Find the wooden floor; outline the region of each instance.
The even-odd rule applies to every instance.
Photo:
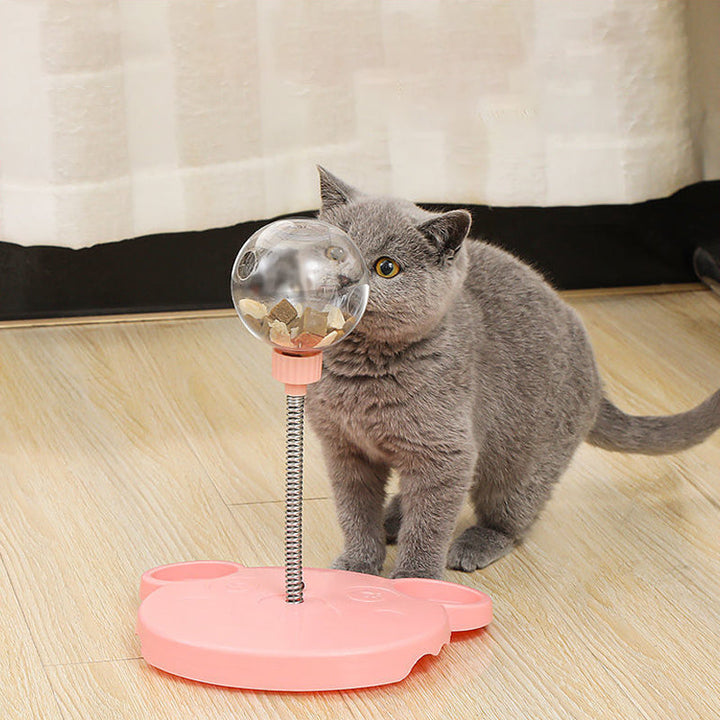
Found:
[[[525,545],[489,568],[469,575],[448,571],[448,579],[483,589],[495,599],[495,620],[487,631],[459,636],[436,658],[425,658],[403,684],[354,692],[300,695],[235,691],[192,684],[154,671],[140,657],[134,630],[139,575],[153,565],[192,559],[232,559],[247,564],[282,564],[284,400],[281,387],[270,378],[269,350],[249,337],[235,318],[216,314],[188,319],[0,328],[0,717],[4,720],[118,720],[122,719],[353,718],[717,718],[720,696],[720,435],[681,455],[650,458],[614,455],[584,445]],[[664,413],[688,409],[720,386],[720,301],[708,291],[570,298],[587,322],[611,396],[629,412]],[[327,566],[341,545],[317,444],[310,436],[306,454],[306,565]]]

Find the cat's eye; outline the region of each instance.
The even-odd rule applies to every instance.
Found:
[[[382,257],[375,262],[375,270],[377,274],[384,278],[391,278],[397,275],[401,269],[398,263],[387,257]]]

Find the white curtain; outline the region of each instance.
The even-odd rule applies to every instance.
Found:
[[[206,229],[318,207],[316,162],[367,190],[401,195],[417,201],[501,205],[554,205],[634,202],[664,196],[698,180],[720,178],[720,0],[0,0],[0,241],[78,247],[159,232]]]

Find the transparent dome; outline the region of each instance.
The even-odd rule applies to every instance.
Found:
[[[277,221],[265,226],[252,235],[239,252],[232,269],[231,288],[234,305],[245,326],[258,338],[287,353],[307,353],[325,349],[342,340],[358,323],[365,309],[369,292],[368,275],[362,255],[348,235],[337,227],[315,219],[296,218]]]

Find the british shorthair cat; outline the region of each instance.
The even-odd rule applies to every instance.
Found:
[[[379,575],[389,542],[398,542],[398,553],[392,577],[441,577],[445,566],[466,571],[485,567],[510,551],[529,529],[583,440],[610,450],[640,453],[670,453],[697,444],[720,427],[720,390],[692,411],[668,417],[629,417],[605,397],[588,336],[578,315],[534,270],[504,251],[478,240],[467,240],[472,217],[464,209],[432,214],[407,201],[366,195],[320,168],[322,206],[318,217],[345,230],[360,248],[371,274],[368,309],[354,332],[341,344],[325,352],[323,378],[307,390],[308,419],[321,440],[345,544],[333,567]],[[469,494],[477,521],[450,544],[457,517]],[[400,492],[386,506],[386,485],[392,468],[400,475]]]

